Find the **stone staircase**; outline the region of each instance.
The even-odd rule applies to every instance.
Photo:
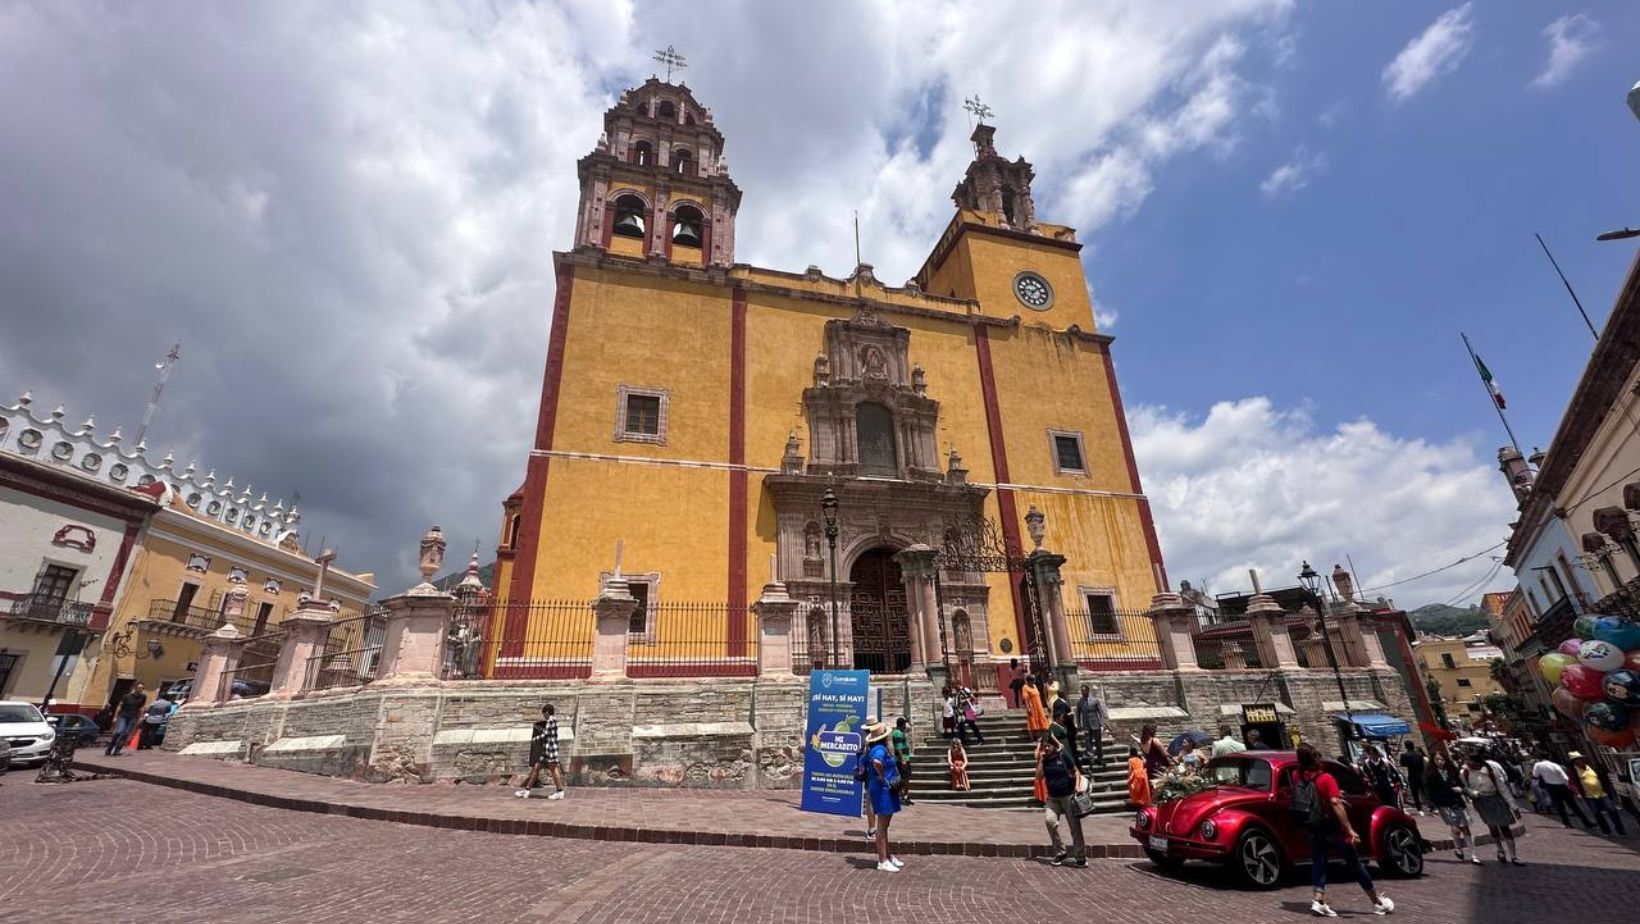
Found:
[[[949,789],[949,772],[945,765],[945,742],[939,735],[922,743],[915,755],[919,758],[912,796],[916,802],[984,808],[1022,809],[1037,805],[1032,796],[1035,773],[1035,746],[1025,729],[1025,715],[1022,709],[988,713],[976,722],[986,741],[983,745],[971,742],[968,749],[971,790],[963,793]],[[1100,814],[1128,812],[1126,781],[1127,746],[1106,740],[1104,766],[1084,771]]]

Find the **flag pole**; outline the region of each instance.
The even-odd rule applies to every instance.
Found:
[[[1488,403],[1492,405],[1509,437],[1511,444],[1517,453],[1521,453],[1520,444],[1507,420],[1503,409],[1498,403],[1491,386],[1480,372],[1482,365],[1467,337],[1466,333],[1460,332],[1462,338],[1467,351],[1487,394]]]

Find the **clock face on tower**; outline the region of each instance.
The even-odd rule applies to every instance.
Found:
[[[1032,310],[1047,310],[1053,303],[1054,294],[1051,285],[1039,274],[1029,271],[1022,271],[1015,277],[1013,285],[1014,292],[1019,301]]]

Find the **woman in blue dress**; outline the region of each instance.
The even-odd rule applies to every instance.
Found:
[[[879,871],[896,873],[905,864],[890,852],[888,832],[893,817],[900,809],[899,785],[901,776],[892,751],[888,746],[891,730],[887,724],[880,722],[866,727],[867,759],[867,787],[872,807],[877,819],[875,844]]]

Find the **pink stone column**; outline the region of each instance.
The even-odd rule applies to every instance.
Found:
[[[269,696],[273,698],[291,698],[311,687],[310,666],[312,658],[321,652],[334,616],[331,606],[310,598],[302,602],[297,611],[279,625],[284,632],[284,639],[275,663]]]
[[[1338,654],[1341,662],[1339,667],[1351,667],[1362,668],[1370,666],[1356,604],[1330,604],[1329,627],[1335,635]]]
[[[778,582],[770,582],[764,586],[761,596],[751,607],[757,617],[759,638],[758,649],[759,675],[765,677],[793,677],[791,633],[799,602],[788,595],[785,585]]]
[[[1185,601],[1176,593],[1167,592],[1154,595],[1149,611],[1162,659],[1167,669],[1179,671],[1200,671],[1190,627],[1194,617],[1194,607]]]
[[[907,595],[912,664],[926,668],[942,665],[939,644],[939,617],[933,580],[937,550],[918,542],[895,554],[894,558],[901,567]]]
[[[1253,596],[1249,602],[1247,617],[1253,632],[1255,648],[1258,652],[1261,666],[1268,669],[1293,669],[1298,667],[1298,661],[1293,641],[1286,627],[1284,612],[1270,595],[1260,593]]]
[[[189,699],[181,708],[196,708],[213,706],[223,701],[222,680],[225,674],[236,669],[244,646],[247,640],[232,623],[226,623],[204,639],[203,650],[194,675]]]
[[[593,651],[592,680],[623,680],[626,675],[626,645],[633,612],[638,602],[631,594],[618,568],[606,582],[592,605],[595,622],[595,633]]]
[[[372,686],[422,684],[437,681],[442,673],[444,650],[454,612],[455,600],[453,596],[435,591],[428,593],[418,587],[410,592],[381,601],[385,612],[385,630],[380,673]]]

